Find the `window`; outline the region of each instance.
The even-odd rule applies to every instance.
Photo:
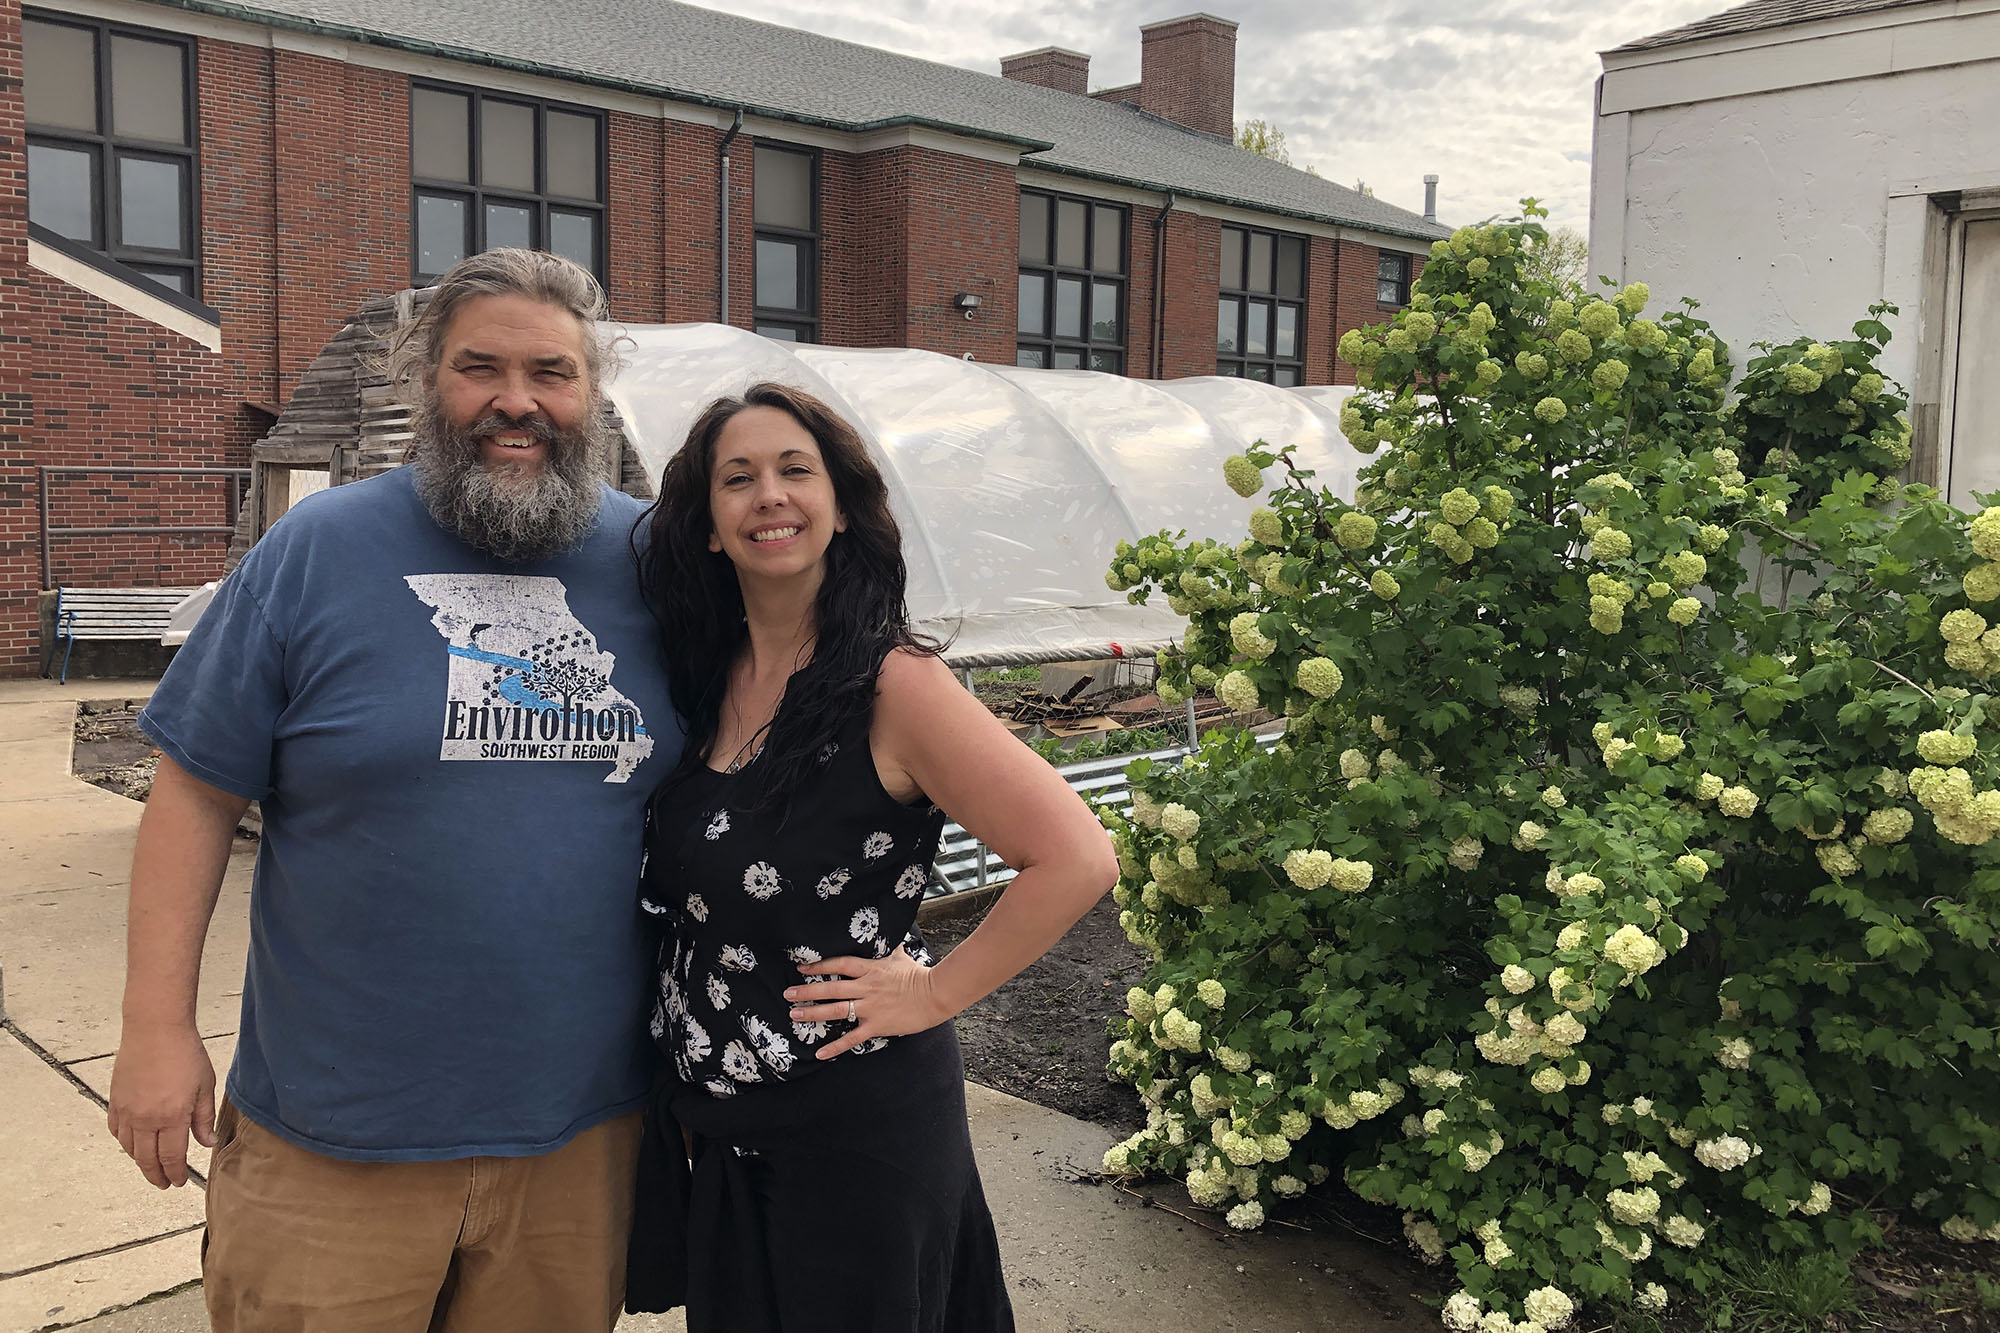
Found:
[[[754,291],[753,325],[759,335],[791,342],[818,342],[817,214],[817,159],[813,153],[759,143],[753,151]]]
[[[1405,307],[1409,301],[1411,282],[1412,257],[1406,253],[1383,251],[1379,253],[1378,270],[1378,302],[1384,306]]]
[[[1125,353],[1126,234],[1128,214],[1124,206],[1025,191],[1020,196],[1020,262],[1018,279],[1017,362],[1020,366],[1122,373]]]
[[[1306,242],[1304,237],[1226,226],[1222,228],[1217,330],[1217,374],[1244,377],[1288,387],[1302,383]]]
[[[199,298],[193,99],[194,47],[189,39],[113,24],[30,14],[23,21],[30,221],[103,255],[184,296]]]
[[[413,199],[412,277],[418,284],[433,282],[466,256],[499,247],[535,248],[567,257],[601,278],[605,277],[604,122],[599,112],[446,86],[413,83],[411,91],[411,148]]]

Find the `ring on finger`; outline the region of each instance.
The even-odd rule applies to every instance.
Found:
[[[855,1001],[850,999],[848,1006],[846,1021],[850,1024],[857,1022],[857,1014]]]

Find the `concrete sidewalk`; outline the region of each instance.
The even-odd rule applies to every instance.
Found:
[[[148,1187],[105,1130],[103,1106],[117,1041],[127,877],[141,805],[74,779],[69,768],[76,701],[144,697],[152,681],[0,681],[0,945],[0,1200],[0,1333],[79,1327],[98,1333],[200,1333],[207,1328],[197,1286],[202,1197],[198,1186],[163,1192]],[[1201,1329],[1366,1333],[1433,1328],[1436,1318],[1398,1280],[1404,1266],[1366,1242],[1273,1228],[1253,1236],[1225,1236],[1113,1189],[1079,1182],[1114,1139],[1105,1130],[976,1085],[967,1085],[973,1139],[1000,1236],[1019,1326],[1026,1333],[1165,1333]],[[233,1051],[247,930],[252,845],[244,842],[231,860],[205,954],[198,1021],[221,1076]],[[627,1317],[619,1333],[661,1333],[684,1328],[678,1316]]]

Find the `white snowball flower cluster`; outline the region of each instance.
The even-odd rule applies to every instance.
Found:
[[[1158,1019],[1160,1034],[1157,1040],[1160,1045],[1190,1052],[1200,1052],[1202,1032],[1200,1024],[1189,1018],[1178,1008],[1171,1008]]]
[[[1523,994],[1535,988],[1536,982],[1532,974],[1524,968],[1518,965],[1511,964],[1503,969],[1501,976],[1501,984],[1511,994]]]
[[[1524,1301],[1524,1312],[1530,1319],[1548,1329],[1560,1328],[1568,1324],[1575,1313],[1575,1305],[1569,1296],[1553,1286],[1546,1286],[1530,1292]]]
[[[1649,1150],[1643,1152],[1627,1150],[1622,1153],[1622,1160],[1628,1175],[1635,1181],[1643,1184],[1658,1175],[1668,1173],[1670,1169],[1657,1153]]]
[[[1333,876],[1334,860],[1330,853],[1322,850],[1297,849],[1287,854],[1283,861],[1283,869],[1290,880],[1299,887],[1308,890],[1316,889],[1330,882]]]
[[[1427,1218],[1419,1218],[1413,1213],[1405,1213],[1403,1219],[1405,1236],[1427,1264],[1438,1264],[1444,1256],[1445,1249],[1441,1236],[1435,1224]]]
[[[1718,794],[1717,805],[1720,812],[1726,816],[1737,818],[1748,818],[1758,808],[1759,798],[1745,786],[1727,786]]]
[[[1201,820],[1199,814],[1177,803],[1169,803],[1160,812],[1160,825],[1163,830],[1178,841],[1185,842],[1195,837],[1200,827]]]
[[[1446,1300],[1442,1313],[1442,1321],[1447,1328],[1459,1333],[1472,1333],[1477,1329],[1482,1313],[1482,1306],[1478,1299],[1466,1291],[1460,1290]]]
[[[1262,1225],[1265,1219],[1263,1207],[1259,1202],[1252,1200],[1233,1207],[1226,1215],[1227,1225],[1240,1230],[1253,1230]]]
[[[1614,1189],[1609,1192],[1606,1199],[1607,1206],[1615,1219],[1623,1223],[1636,1226],[1649,1222],[1659,1214],[1660,1197],[1657,1191],[1647,1185],[1636,1189],[1626,1190]]]
[[[1373,881],[1374,869],[1371,863],[1343,858],[1335,858],[1330,868],[1329,881],[1335,889],[1350,893],[1358,893],[1367,889]]]
[[[1674,1215],[1666,1219],[1660,1226],[1661,1235],[1670,1243],[1682,1248],[1691,1248],[1699,1244],[1705,1233],[1705,1229],[1699,1222],[1681,1215]]]
[[[1633,925],[1627,924],[1611,935],[1604,945],[1604,957],[1624,969],[1627,974],[1626,983],[1664,960],[1667,951],[1664,946]]]
[[[1717,1062],[1726,1068],[1741,1070],[1748,1068],[1754,1048],[1746,1038],[1736,1037],[1723,1040],[1719,1045],[1716,1055]]]
[[[1512,844],[1516,850],[1533,851],[1547,834],[1547,829],[1542,825],[1530,820],[1522,821],[1512,839]]]
[[[1751,1145],[1736,1135],[1724,1135],[1716,1138],[1700,1140],[1695,1146],[1694,1153],[1698,1161],[1704,1165],[1719,1171],[1727,1171],[1745,1165],[1753,1156]]]
[[[1270,656],[1276,649],[1276,642],[1262,632],[1258,625],[1259,615],[1253,611],[1246,611],[1234,616],[1230,623],[1229,630],[1232,646],[1243,656],[1258,661]]]
[[[1648,1283],[1634,1295],[1635,1304],[1642,1309],[1653,1312],[1664,1310],[1668,1303],[1668,1294],[1665,1288],[1657,1283]]]
[[[1211,1008],[1221,1008],[1226,1001],[1226,989],[1220,981],[1213,979],[1205,979],[1197,984],[1196,997]]]
[[[1469,872],[1477,867],[1483,855],[1484,845],[1481,839],[1476,836],[1468,835],[1453,839],[1447,858],[1450,864],[1459,870]]]
[[[1827,1212],[1831,1206],[1832,1198],[1830,1187],[1823,1182],[1813,1182],[1806,1199],[1798,1203],[1798,1210],[1802,1215],[1816,1216]]]
[[[1260,701],[1256,682],[1242,670],[1232,670],[1223,676],[1217,686],[1217,696],[1234,712],[1249,712],[1258,709]]]

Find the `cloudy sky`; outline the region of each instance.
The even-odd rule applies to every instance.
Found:
[[[1518,198],[1533,194],[1551,208],[1551,222],[1583,228],[1587,223],[1592,94],[1598,51],[1720,11],[1731,0],[1249,0],[695,0],[708,7],[994,74],[1003,55],[1052,44],[1091,54],[1092,88],[1138,81],[1140,25],[1202,9],[1238,21],[1236,119],[1263,118],[1284,131],[1294,163],[1346,184],[1363,179],[1386,201],[1420,210],[1425,171],[1440,174],[1440,219],[1455,225],[1513,209]]]

